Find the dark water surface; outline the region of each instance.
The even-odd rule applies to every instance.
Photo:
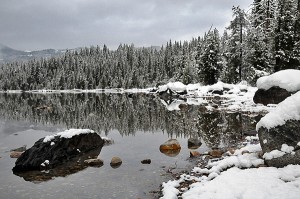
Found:
[[[154,198],[158,195],[153,192],[159,191],[159,186],[163,181],[167,181],[171,176],[167,171],[176,167],[175,171],[192,167],[193,163],[189,159],[189,150],[187,144],[188,138],[200,138],[203,144],[196,150],[202,153],[209,150],[209,148],[233,146],[240,141],[241,133],[255,128],[256,118],[237,113],[213,112],[204,112],[197,106],[183,106],[180,111],[168,111],[158,98],[142,94],[138,94],[131,96],[115,94],[28,94],[0,94],[0,198],[13,199],[67,198]],[[101,136],[106,136],[114,140],[114,144],[102,148],[99,158],[104,160],[104,166],[97,168],[90,167],[63,177],[55,177],[50,180],[44,181],[34,178],[29,181],[12,173],[15,160],[9,157],[10,150],[25,145],[30,148],[39,138],[62,131],[68,128],[89,128],[99,132]],[[170,157],[160,152],[159,146],[170,138],[177,138],[182,148],[178,156]],[[124,161],[119,168],[112,168],[109,163],[113,156],[118,156]],[[147,165],[140,164],[142,159],[151,159],[151,164]]]

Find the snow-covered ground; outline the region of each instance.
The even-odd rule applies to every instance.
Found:
[[[196,199],[200,198],[209,199],[248,199],[252,198],[263,199],[275,198],[276,199],[298,199],[300,194],[300,165],[290,165],[283,168],[265,167],[263,166],[264,162],[259,156],[261,149],[260,144],[250,144],[250,141],[246,146],[234,152],[234,154],[227,152],[228,156],[223,157],[221,160],[210,160],[206,168],[195,167],[192,171],[190,175],[182,174],[178,180],[169,181],[162,184],[162,199],[177,199],[179,196],[185,199]],[[180,186],[186,182],[190,182],[189,187]]]

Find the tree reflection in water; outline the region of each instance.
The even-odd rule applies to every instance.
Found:
[[[180,111],[168,111],[160,101],[152,95],[142,94],[136,94],[128,96],[125,94],[82,93],[74,94],[56,94],[58,93],[44,94],[25,93],[19,94],[0,94],[0,117],[13,120],[26,120],[31,122],[47,124],[60,124],[64,125],[68,128],[90,128],[106,135],[113,129],[118,130],[122,136],[133,135],[138,131],[151,132],[156,132],[160,130],[172,137],[201,137],[209,147],[229,146],[233,145],[240,140],[242,132],[255,129],[255,125],[258,118],[239,113],[227,113],[223,111],[205,112],[201,111],[198,106],[185,105]]]

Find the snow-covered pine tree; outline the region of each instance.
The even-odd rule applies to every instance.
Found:
[[[245,38],[244,29],[245,29],[248,22],[247,21],[246,15],[245,11],[238,7],[233,6],[232,11],[233,9],[233,15],[234,19],[230,22],[228,29],[230,32],[229,38],[227,42],[228,46],[227,47],[227,52],[225,52],[225,53],[227,57],[227,63],[228,65],[224,74],[226,74],[224,78],[225,79],[230,83],[236,83],[242,79],[243,54],[244,53],[243,48],[244,36]]]
[[[250,16],[250,24],[247,35],[246,40],[245,64],[248,69],[247,81],[251,81],[256,82],[256,79],[260,77],[263,74],[272,72],[275,63],[274,54],[274,41],[273,37],[274,21],[275,23],[274,16],[276,6],[274,1],[268,0],[255,0],[252,6],[252,10]]]
[[[294,59],[293,55],[293,51],[295,44],[295,16],[297,8],[295,0],[279,0],[277,8],[277,14],[276,18],[277,22],[275,32],[275,57],[276,61],[274,69],[275,72],[280,70],[297,68],[293,60]]]
[[[197,63],[197,71],[199,79],[202,83],[210,85],[216,83],[219,77],[220,73],[220,45],[220,39],[219,34],[217,29],[213,29],[215,30],[209,30],[209,32],[205,35],[204,40],[201,46],[202,47],[198,49],[196,61]]]

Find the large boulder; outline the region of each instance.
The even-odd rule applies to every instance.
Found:
[[[256,127],[259,137],[261,146],[264,154],[264,158],[266,162],[269,166],[279,167],[283,167],[290,164],[300,164],[300,102],[300,91],[285,100],[279,104],[275,110],[269,113],[261,119],[258,123]]]
[[[98,134],[91,130],[87,129],[71,129],[51,136],[48,136],[39,140],[30,148],[23,153],[17,160],[13,169],[14,172],[21,171],[37,170],[44,169],[44,167],[53,168],[59,165],[62,165],[72,160],[82,156],[87,153],[91,151],[97,151],[99,155],[104,142]]]
[[[262,89],[258,89],[255,94],[253,98],[254,103],[259,104],[267,105],[270,104],[277,104],[281,102],[287,98],[287,97],[291,96],[292,92],[290,92],[282,88],[276,86],[271,88],[267,90]]]
[[[260,103],[265,105],[270,104],[277,104],[281,102],[287,98],[288,97],[300,90],[300,70],[297,70],[289,69],[287,70],[283,70],[275,73],[271,75],[262,77],[257,80],[257,85],[258,89],[254,96],[253,101],[256,103]]]

